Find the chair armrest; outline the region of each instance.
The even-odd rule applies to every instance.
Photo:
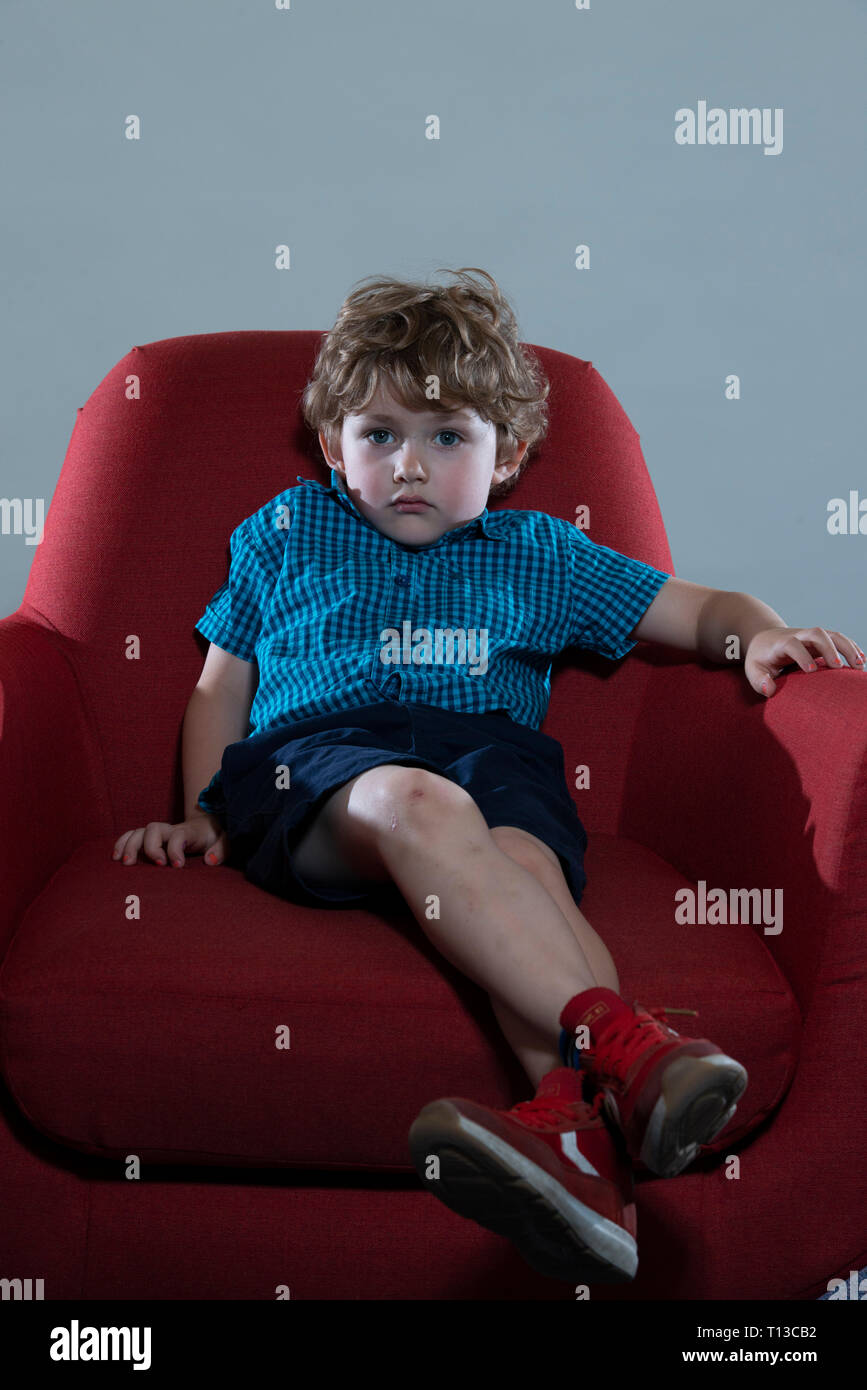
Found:
[[[619,831],[653,850],[695,883],[704,879],[707,889],[763,888],[782,891],[783,926],[777,934],[755,925],[794,990],[805,1014],[820,975],[852,974],[854,961],[862,961],[867,917],[867,674],[852,670],[791,671],[777,678],[778,691],[768,700],[752,692],[740,665],[722,666],[655,648],[649,656],[651,668],[631,738]],[[695,928],[723,933],[721,924]]]
[[[0,960],[23,912],[78,843],[94,836],[110,833],[112,822],[97,735],[86,711],[72,662],[67,654],[68,639],[18,612],[0,621],[0,838],[4,863],[4,890],[0,897]]]

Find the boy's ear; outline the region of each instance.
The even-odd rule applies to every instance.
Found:
[[[495,469],[495,477],[498,482],[503,482],[515,472],[523,460],[529,446],[529,441],[519,441],[512,454],[502,459]]]
[[[331,467],[339,467],[337,471],[342,471],[342,458],[339,451],[339,445],[335,446],[337,452],[333,455],[329,448],[325,432],[323,429],[318,432],[318,437],[321,449],[326,460]]]

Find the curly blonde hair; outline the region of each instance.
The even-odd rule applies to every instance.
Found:
[[[511,492],[548,427],[547,398],[551,387],[536,356],[520,344],[515,315],[492,276],[475,266],[445,272],[458,278],[458,284],[447,286],[403,281],[383,276],[366,276],[343,302],[333,328],[323,338],[312,375],[301,396],[303,418],[316,435],[322,429],[331,451],[339,445],[344,417],[366,410],[383,377],[405,409],[448,411],[468,405],[497,427],[497,463],[511,456],[521,439],[530,444],[518,470],[490,490],[493,497]],[[439,399],[426,396],[426,382],[432,374],[439,382]],[[477,282],[472,275],[482,276],[490,285]]]

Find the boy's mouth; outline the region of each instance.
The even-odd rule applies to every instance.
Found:
[[[398,497],[391,505],[395,507],[399,510],[420,510],[428,507],[430,504],[418,497]]]

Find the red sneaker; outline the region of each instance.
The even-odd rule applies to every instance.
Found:
[[[463,1098],[442,1098],[424,1106],[409,1130],[409,1144],[414,1166],[428,1189],[450,1209],[512,1240],[528,1263],[545,1276],[584,1283],[629,1281],[637,1271],[636,1218],[631,1167],[619,1131],[609,1129],[601,1112],[604,1096],[600,1093],[590,1107],[583,1098],[581,1072],[562,1066],[545,1075],[534,1098],[501,1112]]]
[[[645,1009],[635,1001],[633,1009],[619,1013],[613,1022],[601,1028],[587,1049],[581,1050],[591,1076],[604,1091],[606,1110],[622,1130],[630,1157],[664,1178],[678,1174],[694,1160],[702,1144],[708,1144],[729,1121],[748,1082],[746,1069],[707,1039],[684,1038],[661,1020],[663,1015],[682,1013],[697,1015],[696,1010],[676,1010],[659,1007]]]

